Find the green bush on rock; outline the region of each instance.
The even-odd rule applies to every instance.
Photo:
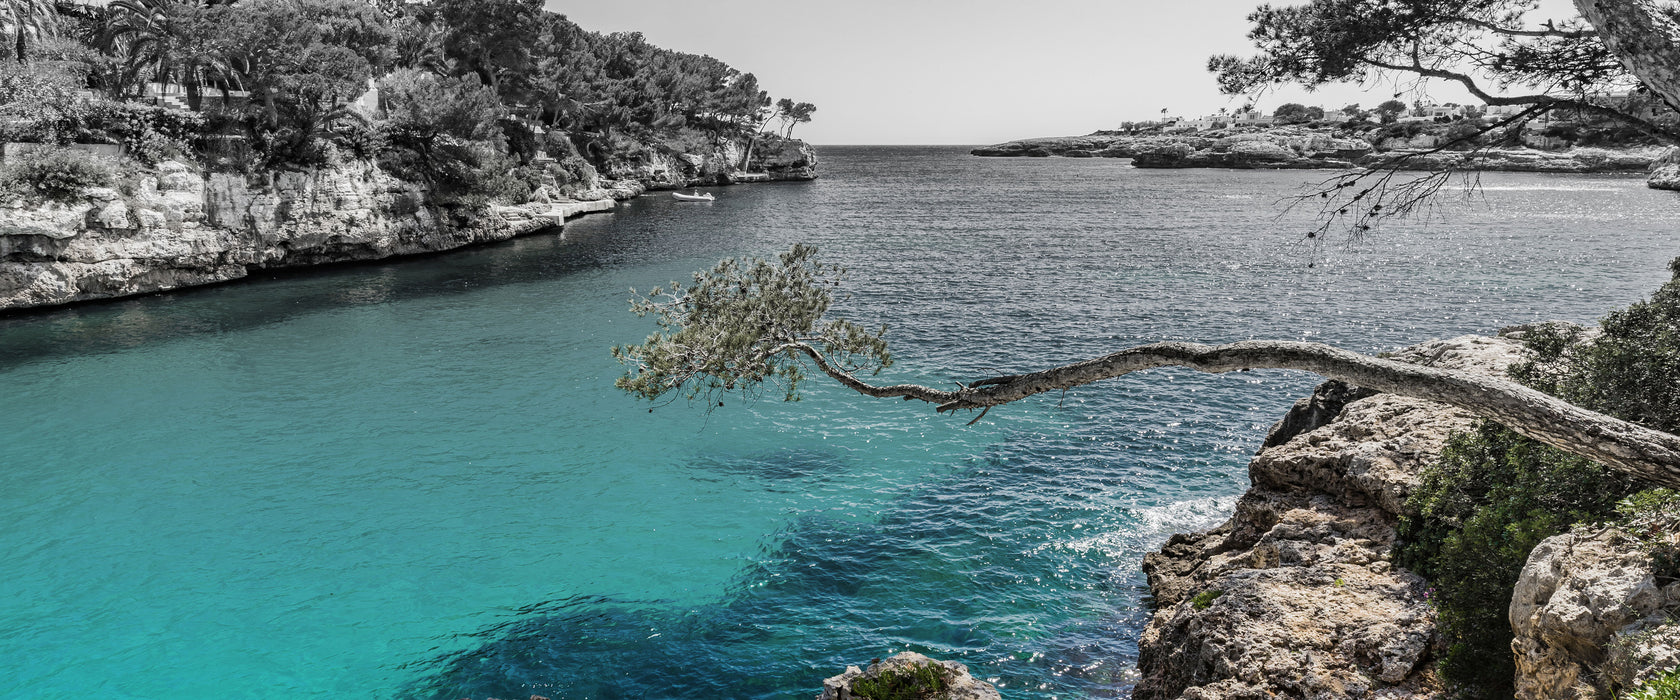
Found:
[[[949,673],[945,667],[932,663],[907,665],[901,669],[884,668],[876,678],[858,678],[851,687],[851,696],[860,700],[925,700],[936,697],[950,685]]]
[[[68,203],[75,201],[90,188],[111,186],[116,180],[115,168],[109,162],[82,152],[64,148],[50,148],[27,154],[9,161],[0,171],[0,198],[42,200]]]
[[[1630,693],[1622,696],[1621,700],[1680,700],[1680,668],[1654,679]]]
[[[1544,539],[1563,532],[1576,523],[1604,520],[1614,515],[1617,502],[1639,488],[1635,482],[1599,465],[1540,444],[1493,423],[1484,423],[1474,432],[1453,437],[1438,463],[1425,471],[1408,504],[1414,514],[1402,519],[1400,531],[1405,543],[1398,553],[1398,563],[1429,579],[1435,589],[1432,598],[1448,648],[1440,666],[1444,677],[1469,698],[1510,698],[1515,668],[1510,651],[1513,634],[1506,616],[1513,590],[1531,550]]]

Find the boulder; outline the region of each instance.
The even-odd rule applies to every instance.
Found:
[[[1680,147],[1671,147],[1651,164],[1646,186],[1656,189],[1673,190],[1680,191]]]
[[[943,692],[929,696],[929,700],[1001,700],[1001,696],[994,686],[971,676],[965,665],[952,661],[938,661],[914,652],[903,652],[885,660],[876,660],[864,671],[855,666],[848,667],[844,673],[824,680],[822,692],[816,700],[855,700],[861,698],[852,691],[858,680],[875,680],[885,673],[902,673],[912,667],[933,665],[942,668],[947,678],[947,686]]]
[[[1680,625],[1673,622],[1680,609],[1680,598],[1656,582],[1651,559],[1632,538],[1611,527],[1565,533],[1544,540],[1530,555],[1517,584],[1509,609],[1517,671],[1515,682],[1517,700],[1574,700],[1608,694],[1680,664],[1680,653],[1672,642],[1680,640]]]

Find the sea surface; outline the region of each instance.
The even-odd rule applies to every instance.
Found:
[[[800,403],[726,398],[722,405],[644,404],[614,390],[610,346],[641,340],[652,326],[628,313],[628,296],[735,255],[769,255],[805,241],[853,271],[842,316],[888,326],[897,364],[880,379],[936,385],[1051,366],[1155,340],[1307,339],[1370,352],[1545,318],[1589,322],[1656,289],[1679,247],[1680,195],[1647,190],[1640,179],[1490,173],[1473,196],[1448,198],[1433,217],[1386,226],[1358,245],[1304,246],[1311,217],[1276,205],[1324,173],[1133,170],[1120,160],[979,159],[959,148],[823,148],[820,181],[719,189],[715,204],[685,204],[654,194],[550,234],[431,257],[270,275],[243,283],[0,319],[0,698],[722,698],[811,698],[825,677],[905,649],[964,662],[1011,698],[1114,698],[1133,683],[1137,636],[1149,612],[1139,559],[1172,533],[1219,523],[1247,484],[1246,463],[1268,428],[1316,379],[1278,370],[1217,377],[1162,369],[994,410],[978,425],[902,401],[875,401],[814,380]]]

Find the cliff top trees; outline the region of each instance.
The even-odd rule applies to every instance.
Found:
[[[803,102],[795,103],[792,99],[784,98],[776,103],[778,117],[784,124],[784,137],[791,138],[792,129],[799,124],[810,122],[816,109],[814,104]]]
[[[460,69],[476,73],[483,83],[505,96],[514,95],[524,87],[522,78],[529,74],[531,58],[530,46],[536,44],[541,26],[540,18],[543,13],[541,0],[437,0],[429,9],[443,25],[442,45],[445,55],[458,62]]]
[[[21,116],[4,126],[17,136],[78,134],[108,141],[120,137],[88,113],[114,114],[140,108],[115,103],[145,97],[148,83],[185,87],[187,107],[216,113],[199,124],[214,131],[206,156],[228,167],[310,165],[335,151],[328,142],[368,157],[390,143],[416,144],[414,125],[433,122],[452,112],[485,113],[481,84],[497,100],[495,126],[513,139],[504,143],[500,133],[482,142],[503,150],[515,142],[521,160],[535,157],[535,127],[561,130],[594,155],[588,144],[628,131],[643,139],[664,138],[687,145],[704,141],[692,131],[718,138],[757,135],[769,98],[754,78],[712,57],[666,50],[648,43],[639,33],[593,33],[542,7],[540,0],[442,0],[419,4],[357,0],[118,0],[102,5],[58,5],[47,0],[0,0],[0,56],[38,56],[28,70],[71,86],[50,110],[16,104],[0,106]],[[351,110],[373,81],[394,71],[417,72],[397,78],[398,103],[430,90],[425,99],[463,100],[399,122],[388,141],[372,110]],[[809,119],[814,106],[800,103],[786,128]],[[83,86],[103,92],[110,100],[86,99],[75,94]],[[42,43],[35,39],[61,26],[65,38]],[[205,101],[204,92],[220,89],[225,99],[218,103]],[[171,137],[174,149],[196,141]],[[99,101],[98,109],[55,109],[88,105]]]

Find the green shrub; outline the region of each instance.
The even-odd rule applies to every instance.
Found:
[[[1654,489],[1633,495],[1618,505],[1617,512],[1620,517],[1615,524],[1619,529],[1633,537],[1651,558],[1654,577],[1658,585],[1666,585],[1680,579],[1680,491],[1668,489]]]
[[[1680,700],[1680,668],[1654,678],[1627,695],[1622,696],[1622,700]]]
[[[76,126],[88,110],[88,102],[77,94],[78,82],[73,75],[45,66],[0,60],[0,142],[11,141],[39,143],[70,143],[76,135]]]
[[[1528,384],[1582,406],[1666,432],[1680,432],[1680,257],[1669,264],[1677,276],[1654,293],[1650,299],[1609,314],[1601,323],[1603,334],[1595,342],[1580,344],[1578,335],[1556,326],[1538,330],[1525,339],[1535,353],[1535,359],[1512,367],[1512,375]]]
[[[940,664],[911,664],[900,669],[884,669],[874,678],[859,678],[852,683],[851,696],[860,700],[926,700],[936,697],[950,685],[949,671]]]
[[[1201,592],[1192,598],[1191,602],[1193,607],[1197,610],[1204,610],[1210,607],[1213,601],[1223,595],[1223,591],[1218,589],[1210,589]]]
[[[1441,661],[1442,676],[1468,698],[1510,698],[1515,669],[1510,650],[1513,635],[1506,616],[1515,584],[1532,549],[1543,539],[1563,532],[1576,523],[1606,520],[1614,514],[1617,502],[1640,488],[1635,481],[1594,463],[1535,442],[1494,423],[1483,423],[1473,432],[1452,437],[1437,464],[1425,469],[1407,505],[1411,514],[1401,519],[1400,532],[1403,544],[1397,553],[1397,562],[1430,580],[1434,590],[1431,597],[1448,650]]]
[[[206,119],[200,114],[141,104],[105,100],[90,103],[86,114],[81,118],[80,131],[77,137],[80,141],[109,141],[124,145],[130,157],[152,166],[164,160],[178,158],[192,151],[192,145],[205,133]]]
[[[107,161],[82,152],[64,148],[52,148],[34,152],[10,161],[0,173],[0,180],[10,182],[0,190],[19,193],[23,198],[62,202],[75,202],[88,188],[112,186],[116,179],[115,167]]]

